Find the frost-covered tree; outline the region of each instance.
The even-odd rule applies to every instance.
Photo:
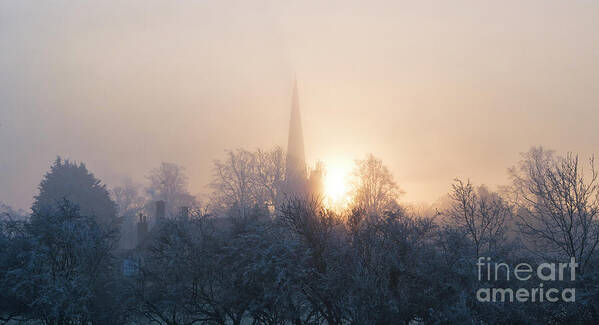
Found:
[[[282,148],[276,147],[271,150],[263,150],[259,149],[254,152],[256,166],[252,177],[252,181],[260,192],[259,196],[262,200],[266,201],[269,206],[274,207],[278,207],[282,202],[282,187],[285,180],[285,159],[286,155]]]
[[[107,187],[89,171],[84,164],[61,159],[61,157],[57,157],[49,172],[46,173],[39,186],[39,194],[35,196],[32,210],[38,214],[43,215],[58,208],[65,199],[78,206],[82,215],[95,217],[100,224],[107,226],[115,226],[117,222],[117,208],[115,203],[111,199]]]
[[[12,243],[7,247],[8,257],[3,266],[2,291],[12,297],[13,311],[19,312],[19,318],[39,320],[47,324],[80,324],[110,322],[117,321],[116,309],[106,306],[117,305],[105,294],[111,287],[112,252],[115,242],[115,233],[107,228],[99,226],[95,218],[81,215],[77,206],[64,201],[55,208],[44,213],[34,213],[30,221],[23,224],[10,234]],[[110,308],[114,314],[106,313]]]
[[[136,239],[136,223],[138,218],[138,214],[142,211],[146,202],[146,198],[140,194],[140,187],[129,180],[126,180],[123,184],[112,189],[110,193],[117,206],[118,214],[122,221],[120,231],[121,238],[120,243],[122,247],[133,248],[137,242]]]
[[[264,209],[269,207],[272,211],[282,203],[282,188],[285,176],[285,153],[281,148],[277,147],[271,150],[263,150],[259,149],[254,152],[242,149],[227,151],[225,160],[214,160],[213,176],[210,185],[212,192],[210,203],[211,211],[216,214],[245,218],[252,215],[264,213]]]
[[[253,178],[256,166],[256,157],[252,152],[241,149],[233,151],[227,151],[225,160],[214,160],[213,179],[210,186],[213,190],[211,201],[211,209],[216,213],[222,215],[226,214],[244,219],[249,216],[252,208],[256,205],[259,192]]]
[[[29,246],[25,229],[26,222],[22,220],[14,220],[10,214],[0,214],[0,324],[4,324],[14,320],[29,320],[28,309],[28,302],[19,291],[15,290],[16,283],[10,280],[10,275],[22,264],[22,255]]]
[[[586,265],[596,256],[599,245],[599,173],[596,169],[593,157],[586,164],[580,163],[577,155],[569,153],[565,156],[557,156],[551,151],[538,147],[524,154],[522,159],[518,165],[510,169],[512,184],[511,189],[517,209],[517,213],[521,231],[531,248],[540,254],[549,257],[574,257],[580,265],[579,271],[583,273]]]
[[[277,217],[278,222],[282,223],[289,232],[288,236],[297,240],[300,246],[308,253],[302,266],[305,277],[300,279],[303,304],[307,310],[306,315],[297,315],[297,320],[302,319],[302,323],[314,323],[341,324],[347,320],[346,310],[348,301],[349,285],[352,275],[347,252],[343,245],[343,230],[341,226],[341,220],[337,214],[323,207],[322,202],[316,198],[289,198],[282,204]],[[296,305],[294,309],[298,310],[302,304]]]
[[[176,216],[180,208],[184,206],[191,207],[196,205],[195,197],[188,193],[188,178],[183,167],[173,163],[162,162],[160,166],[151,170],[147,178],[151,182],[146,191],[152,200],[160,200],[165,201],[167,211],[170,216]]]
[[[499,194],[489,191],[486,186],[475,187],[470,181],[464,182],[456,178],[449,195],[452,200],[451,207],[444,212],[450,219],[451,224],[457,227],[466,234],[473,244],[475,256],[481,256],[481,254],[494,255],[497,251],[498,247],[504,244],[506,230],[506,226],[512,215],[512,208]]]
[[[0,203],[0,218],[5,217],[9,219],[18,220],[25,220],[27,217],[25,211],[24,211],[20,209],[15,209],[8,205],[1,202]]]
[[[140,186],[136,184],[129,180],[127,180],[120,186],[114,187],[110,192],[111,195],[117,207],[118,215],[123,216],[130,215],[134,215],[140,211],[143,207],[145,203],[146,199],[140,192]]]
[[[356,165],[351,176],[351,189],[350,191],[351,197],[350,201],[352,206],[362,209],[370,216],[382,215],[385,211],[397,209],[399,207],[397,201],[401,193],[391,173],[381,160],[377,158],[370,153],[364,160],[356,160]]]

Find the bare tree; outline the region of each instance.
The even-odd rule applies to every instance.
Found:
[[[277,207],[281,200],[281,191],[285,178],[285,153],[281,148],[277,147],[267,151],[259,149],[254,152],[242,149],[227,151],[225,160],[215,160],[213,178],[210,185],[213,191],[211,201],[211,210],[218,214],[227,213],[243,217],[247,217],[251,209],[268,207],[273,208]]]
[[[126,179],[121,186],[117,186],[110,191],[111,196],[117,206],[118,215],[121,219],[120,230],[120,243],[121,247],[126,247],[131,248],[135,246],[136,242],[136,226],[137,215],[143,210],[146,199],[140,193],[140,186],[136,185],[131,180]]]
[[[370,153],[364,160],[356,160],[356,165],[352,175],[352,180],[351,201],[354,206],[364,209],[368,215],[372,216],[377,215],[382,215],[383,210],[390,210],[398,207],[397,199],[401,193],[391,173],[386,166],[383,165],[382,161]]]
[[[261,192],[262,198],[272,207],[276,207],[279,205],[281,198],[281,191],[285,178],[285,152],[279,146],[271,150],[265,151],[258,149],[254,154],[256,164],[252,179],[252,181]]]
[[[171,215],[175,214],[181,206],[190,206],[195,205],[195,198],[187,192],[188,180],[183,167],[173,163],[162,162],[159,167],[152,169],[148,177],[150,185],[147,189],[147,193],[155,200],[162,200],[166,202],[167,209]]]
[[[243,218],[247,217],[251,208],[256,202],[256,185],[253,179],[256,166],[256,158],[254,154],[246,150],[239,149],[234,151],[227,151],[227,156],[225,161],[217,160],[214,161],[214,170],[213,179],[210,185],[213,190],[213,194],[211,200],[211,209],[217,213],[233,212],[236,216]]]
[[[506,227],[506,219],[511,218],[511,206],[496,193],[490,192],[484,185],[476,188],[471,184],[469,180],[465,183],[461,179],[456,179],[449,196],[454,201],[446,213],[452,220],[455,225],[464,229],[472,241],[475,247],[475,253],[479,257],[484,247],[488,253],[501,244],[504,239]]]
[[[112,198],[115,202],[117,206],[119,216],[125,216],[134,215],[142,209],[145,202],[145,198],[140,194],[140,186],[136,185],[130,180],[125,180],[121,186],[118,186],[112,189],[110,192]]]
[[[584,170],[577,155],[569,153],[564,157],[556,157],[552,151],[547,151],[540,147],[535,147],[523,155],[521,162],[509,170],[512,181],[511,189],[518,208],[518,215],[520,223],[520,229],[539,254],[545,255],[574,257],[580,265],[579,271],[584,273],[584,267],[595,253],[599,240],[599,226],[597,220],[599,213],[599,185],[597,180],[598,176],[593,157],[588,160],[588,170]]]

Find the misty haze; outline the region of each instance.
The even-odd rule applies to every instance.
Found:
[[[593,324],[599,323],[599,177],[595,155],[599,150],[599,3],[592,1],[303,1],[55,1],[7,0],[0,3],[0,307],[0,324]]]

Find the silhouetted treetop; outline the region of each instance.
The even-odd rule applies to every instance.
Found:
[[[34,202],[32,206],[32,210],[41,213],[55,210],[60,204],[65,199],[78,206],[82,215],[90,216],[94,216],[100,224],[108,225],[113,224],[116,220],[116,205],[111,199],[105,185],[90,172],[89,172],[84,163],[78,163],[63,159],[59,156],[44,176],[39,186],[39,194],[34,197]]]

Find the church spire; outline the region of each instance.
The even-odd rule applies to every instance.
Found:
[[[299,104],[297,85],[297,79],[294,83],[289,131],[286,166],[286,182],[290,190],[294,192],[301,192],[307,178],[303,134]]]

